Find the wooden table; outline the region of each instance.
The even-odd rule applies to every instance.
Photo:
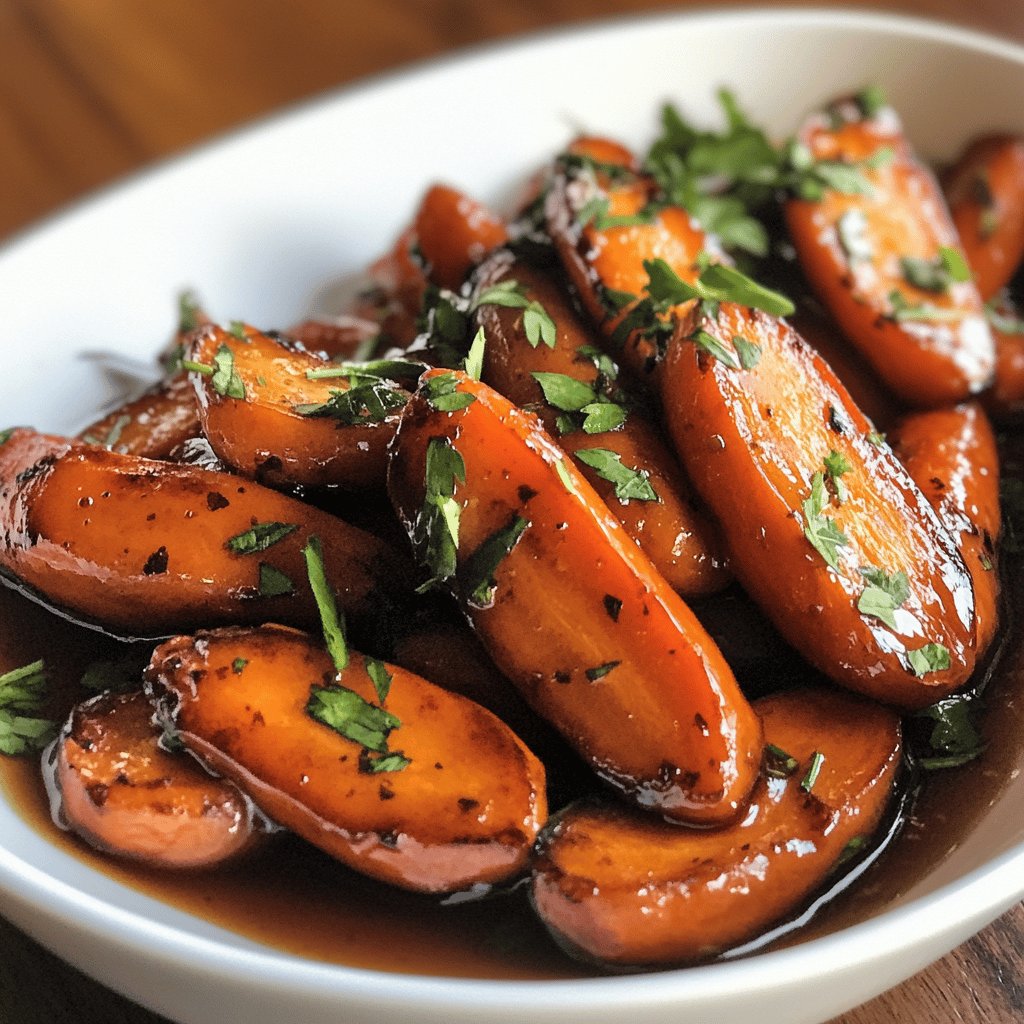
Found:
[[[366,75],[466,45],[584,19],[686,5],[685,0],[522,0],[504,3],[487,0],[107,0],[0,0],[0,239],[78,196],[149,162],[289,102]],[[902,986],[841,1018],[842,1024],[948,1024],[1010,1024],[1024,1017],[1024,908],[1020,905],[986,931]],[[7,1024],[153,1024],[161,1019],[113,994],[55,959],[0,918],[0,1019]],[[913,0],[900,8],[963,23],[1024,41],[1024,3],[1017,0]]]

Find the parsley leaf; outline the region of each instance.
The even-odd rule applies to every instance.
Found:
[[[230,538],[225,544],[226,548],[235,554],[247,555],[264,551],[280,541],[293,532],[298,528],[297,524],[290,524],[275,522],[255,523],[250,529]]]
[[[427,402],[436,410],[446,412],[458,411],[471,405],[476,399],[473,394],[457,391],[458,382],[454,373],[446,373],[431,377],[426,382],[423,389]]]
[[[918,321],[961,321],[963,314],[957,309],[945,309],[926,303],[915,304],[910,302],[905,295],[895,289],[889,292],[888,299],[890,306],[889,317],[897,322]]]
[[[44,661],[40,660],[0,675],[0,753],[12,756],[43,748],[56,732],[56,724],[51,720],[35,717],[45,699],[47,678]]]
[[[948,649],[944,645],[937,643],[929,643],[920,648],[907,652],[907,659],[910,669],[915,676],[922,677],[927,674],[946,670],[950,668],[951,661]]]
[[[933,724],[928,741],[929,751],[925,756],[917,755],[916,760],[921,767],[930,770],[944,768],[958,767],[978,757],[985,747],[974,721],[977,700],[968,694],[946,698],[915,713],[914,718],[923,721],[930,720]]]
[[[388,753],[388,738],[391,732],[401,726],[401,721],[393,714],[364,700],[359,694],[349,688],[334,684],[329,686],[312,685],[306,711],[313,719],[327,726],[345,738],[359,744],[368,750],[384,754]]]
[[[758,309],[774,316],[786,316],[792,314],[795,308],[792,302],[781,294],[763,286],[736,269],[717,263],[709,263],[701,272],[696,282],[692,284],[683,281],[664,259],[644,260],[643,266],[648,275],[647,291],[659,312],[666,312],[673,306],[694,299],[715,302],[730,302]]]
[[[245,387],[240,377],[235,369],[234,354],[228,345],[222,344],[215,355],[213,361],[214,371],[211,377],[211,386],[216,393],[222,396],[243,401],[246,397]]]
[[[307,370],[306,375],[307,380],[313,380],[355,376],[360,377],[379,377],[394,380],[416,381],[428,367],[426,363],[411,359],[396,358],[372,360],[360,362],[345,362],[335,365]]]
[[[574,496],[579,497],[579,492],[565,464],[564,459],[558,458],[554,463],[556,472],[566,491]]]
[[[244,671],[249,662],[247,658],[237,657],[232,662],[232,670],[234,674],[241,675]]]
[[[524,309],[523,326],[528,341],[534,349],[542,342],[549,348],[555,348],[557,337],[557,329],[555,323],[542,305],[536,301],[528,298],[519,282],[510,279],[501,282],[486,289],[474,298],[471,309],[475,310],[484,305],[496,305],[506,307]]]
[[[366,671],[374,685],[380,705],[384,704],[389,693],[393,677],[393,674],[388,671],[385,663],[377,659],[367,657],[365,661]]]
[[[728,367],[732,369],[739,369],[740,365],[733,353],[728,350],[721,341],[705,330],[697,330],[689,337],[698,347],[707,352]]]
[[[346,390],[332,390],[330,399],[320,403],[294,405],[294,411],[302,416],[312,418],[334,418],[340,426],[354,426],[384,421],[395,410],[405,406],[408,396],[404,391],[389,380],[377,378],[357,383]],[[350,372],[350,380],[358,379]]]
[[[482,376],[486,339],[482,326],[477,332],[472,342],[464,363],[464,369],[468,376],[475,380],[480,380]]]
[[[497,584],[493,576],[498,567],[519,542],[529,525],[529,521],[515,513],[507,525],[496,531],[483,541],[480,546],[467,560],[462,577],[462,584],[469,604],[477,608],[488,608],[493,604]]]
[[[660,501],[659,496],[649,481],[649,474],[646,470],[632,469],[622,464],[621,455],[606,449],[595,448],[576,450],[575,457],[595,471],[599,477],[615,485],[615,496],[624,504],[630,500],[649,501]]]
[[[738,355],[740,366],[745,370],[754,369],[759,363],[762,353],[761,346],[739,335],[734,335],[732,341]]]
[[[335,594],[328,581],[325,568],[321,540],[315,535],[310,535],[303,552],[306,561],[309,583],[319,611],[324,639],[337,671],[341,673],[348,667],[349,656],[345,634],[344,616],[338,608]]]
[[[946,293],[952,283],[961,283],[971,280],[971,274],[963,255],[958,250],[951,247],[944,246],[939,249],[939,255],[933,260],[910,257],[901,258],[900,263],[903,276],[908,282],[917,288],[935,293]]]
[[[823,460],[828,478],[828,483],[835,495],[837,502],[842,503],[848,498],[846,488],[840,478],[852,470],[852,466],[846,458],[833,448]]]
[[[838,546],[849,545],[849,539],[839,528],[833,519],[822,514],[827,501],[823,474],[819,472],[813,475],[811,496],[802,503],[805,522],[804,531],[805,537],[831,568],[839,572],[838,555]]]
[[[817,781],[820,773],[821,768],[825,761],[825,757],[820,751],[815,751],[812,755],[807,771],[800,783],[800,789],[806,793],[810,793]]]
[[[596,401],[597,396],[592,386],[565,374],[549,372],[535,372],[531,374],[540,386],[547,402],[555,408],[565,411],[579,411]]]
[[[878,618],[893,630],[897,629],[894,611],[903,605],[910,595],[909,582],[906,572],[900,571],[891,576],[882,570],[869,566],[859,568],[860,574],[868,581],[868,585],[858,599],[857,609],[862,614]]]
[[[261,597],[272,597],[294,594],[295,587],[293,581],[283,572],[272,565],[261,562],[259,566],[259,593]]]
[[[438,583],[454,576],[456,571],[461,506],[454,498],[456,480],[466,482],[465,462],[448,437],[430,438],[427,448],[425,470],[425,498],[423,506],[413,525],[412,541],[421,563],[426,566],[431,575],[428,581],[418,588],[419,593],[428,590]]]
[[[105,437],[98,437],[90,433],[83,435],[82,440],[86,443],[112,450],[119,440],[124,430],[132,421],[132,417],[126,413],[118,416],[108,431]]]
[[[619,660],[614,660],[585,670],[585,675],[590,682],[595,682],[606,676],[622,662]]]
[[[16,430],[14,427],[0,430],[0,447],[7,443]]]
[[[856,97],[856,102],[865,118],[873,118],[889,104],[884,90],[875,83],[864,88]]]
[[[770,743],[765,745],[764,754],[764,768],[767,775],[773,778],[787,778],[792,776],[799,766],[798,760],[776,745]]]
[[[583,431],[588,434],[597,434],[614,430],[621,426],[626,420],[626,411],[621,405],[608,401],[600,400],[585,406],[580,410],[584,415],[582,426]]]

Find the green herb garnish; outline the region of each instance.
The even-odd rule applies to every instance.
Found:
[[[867,580],[868,585],[858,598],[857,609],[861,614],[878,618],[893,630],[898,629],[894,613],[910,596],[909,581],[906,572],[900,571],[890,576],[882,570],[869,566],[859,568],[860,574]]]
[[[542,342],[549,348],[555,348],[557,337],[557,328],[551,317],[540,303],[527,297],[521,285],[516,280],[506,280],[486,289],[474,297],[472,307],[474,311],[483,305],[496,305],[506,307],[523,309],[523,327],[528,341],[534,349]]]
[[[797,770],[799,766],[797,759],[776,745],[770,743],[765,745],[764,754],[764,771],[771,778],[787,778],[792,776]]]
[[[818,779],[825,757],[822,753],[816,751],[811,755],[811,759],[806,773],[800,783],[800,788],[806,793],[810,793]]]
[[[811,496],[802,503],[805,523],[804,528],[805,537],[831,568],[839,572],[838,555],[838,547],[850,544],[848,537],[841,531],[832,518],[823,515],[823,511],[828,502],[823,473],[819,472],[812,477]]]
[[[477,332],[472,342],[464,363],[464,369],[468,376],[475,380],[480,380],[482,376],[486,339],[482,326]]]
[[[621,462],[621,454],[602,448],[576,450],[575,457],[595,471],[599,477],[615,485],[615,497],[624,504],[631,500],[659,502],[659,496],[650,483],[648,471],[628,467]]]
[[[425,496],[424,505],[413,526],[412,541],[421,562],[431,573],[429,580],[418,588],[418,592],[429,590],[438,583],[453,577],[456,571],[461,507],[454,497],[456,481],[466,482],[465,462],[448,437],[430,438],[427,449],[425,465]]]
[[[910,669],[916,677],[922,677],[927,674],[946,670],[950,668],[951,662],[949,651],[944,645],[937,643],[929,643],[918,649],[907,651],[907,659]]]
[[[497,584],[494,575],[498,567],[519,542],[529,525],[529,521],[516,514],[512,516],[508,524],[491,534],[467,560],[462,577],[462,585],[469,604],[477,608],[488,608],[493,604]]]
[[[241,675],[244,671],[249,662],[247,658],[237,657],[232,662],[232,670],[234,674]]]
[[[349,656],[345,633],[344,617],[337,605],[336,596],[327,579],[321,541],[316,535],[310,535],[303,551],[306,563],[309,583],[320,614],[322,630],[326,645],[337,671],[341,674],[348,667]]]
[[[900,263],[903,275],[908,282],[917,288],[935,293],[946,293],[952,283],[961,283],[971,280],[971,274],[963,255],[958,250],[951,247],[944,246],[939,249],[939,255],[933,260],[910,257],[901,258]]]
[[[425,382],[423,393],[427,401],[435,410],[445,412],[453,412],[466,408],[476,400],[476,396],[458,390],[458,381],[454,373],[443,373],[430,378]]]
[[[297,524],[292,524],[275,522],[255,523],[250,529],[232,537],[225,542],[225,547],[233,553],[241,555],[248,555],[264,551],[289,535],[298,528]]]
[[[920,720],[930,720],[934,723],[928,742],[931,751],[925,756],[917,755],[914,760],[925,769],[934,769],[958,767],[978,757],[985,747],[974,721],[974,713],[979,702],[970,694],[946,698],[915,713],[914,718]]]
[[[47,678],[44,661],[40,660],[0,675],[0,753],[15,756],[44,747],[56,732],[56,725],[53,721],[37,717],[45,699]]]
[[[244,401],[246,395],[244,385],[235,368],[234,354],[226,344],[222,344],[215,355],[213,361],[214,372],[211,377],[211,386],[216,393],[222,396]]]
[[[332,418],[341,426],[355,426],[382,422],[393,412],[406,404],[408,394],[388,380],[374,377],[355,384],[346,390],[332,390],[330,399],[321,403],[301,404],[294,407],[294,411],[301,416],[312,418]],[[350,380],[358,380],[350,373]]]
[[[598,666],[586,669],[585,675],[589,681],[594,682],[608,675],[614,669],[621,664],[621,660],[614,660],[602,664]]]
[[[401,721],[393,714],[368,702],[353,690],[336,684],[328,686],[312,685],[306,709],[308,714],[317,721],[329,727],[347,739],[359,744],[368,750],[383,754],[388,753],[388,737],[393,730],[401,726]]]

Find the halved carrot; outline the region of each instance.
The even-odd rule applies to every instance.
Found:
[[[159,745],[161,731],[153,725],[153,707],[140,692],[122,695],[105,693],[84,702],[73,709],[52,756],[54,817],[101,851],[156,867],[176,869],[208,868],[249,851],[267,827],[257,816],[250,801],[231,783],[213,777],[187,754],[170,754]]]
[[[718,518],[736,577],[791,644],[834,680],[885,702],[908,707],[924,706],[966,682],[975,662],[972,584],[956,545],[916,485],[828,367],[786,323],[743,307],[723,303],[718,318],[695,318],[688,340],[681,331],[670,347],[661,372],[662,398],[671,436],[694,485]],[[737,340],[746,347],[748,369],[741,368]]]
[[[180,373],[162,381],[148,390],[140,397],[120,406],[89,426],[78,435],[81,440],[113,449],[118,452],[154,459],[166,459],[186,441],[202,434],[194,391],[185,374]]]
[[[976,648],[979,657],[987,648],[997,628],[999,583],[996,568],[996,542],[1000,533],[1001,515],[999,496],[999,458],[994,434],[985,412],[977,403],[965,403],[954,408],[909,414],[889,432],[889,440],[897,456],[930,502],[949,532],[958,542],[961,554],[972,577],[975,597]]]
[[[983,301],[992,299],[1009,281],[1024,258],[1024,139],[1007,135],[987,135],[974,140],[944,177],[945,190],[952,217]]]
[[[333,486],[363,488],[383,484],[386,473],[386,452],[407,394],[388,380],[360,380],[353,389],[349,375],[323,376],[343,373],[343,368],[239,324],[234,334],[212,325],[193,334],[188,357],[203,431],[215,453],[240,473],[274,486]],[[220,365],[229,366],[230,372],[212,372]]]
[[[712,640],[533,416],[519,409],[485,385],[457,372],[429,371],[400,423],[389,471],[389,488],[396,510],[436,578],[457,574],[462,603],[489,653],[537,711],[554,724],[601,776],[635,802],[676,819],[710,822],[729,820],[739,812],[754,780],[760,758],[760,726]]]
[[[330,580],[347,612],[363,620],[380,612],[380,596],[399,594],[405,572],[401,559],[371,535],[309,505],[229,474],[143,459],[19,428],[0,445],[0,569],[49,606],[81,621],[123,636],[157,636],[206,624],[275,620],[308,625],[319,621],[301,550],[311,533],[322,538]]]
[[[537,911],[556,939],[571,953],[614,967],[652,966],[705,960],[755,937],[801,908],[834,874],[845,858],[868,845],[891,800],[901,757],[900,722],[895,714],[868,702],[830,691],[792,691],[759,700],[755,706],[764,721],[771,774],[759,780],[744,820],[719,830],[690,830],[614,805],[577,804],[556,817],[539,838],[531,893]]]
[[[1014,425],[1024,419],[1024,322],[1015,303],[1004,290],[995,301],[989,318],[996,349],[996,369],[992,387],[981,397],[989,414],[996,422]]]
[[[358,871],[411,890],[440,893],[503,880],[525,868],[532,842],[546,815],[543,767],[516,736],[491,713],[396,666],[352,654],[347,669],[338,672],[326,650],[307,635],[276,625],[255,629],[227,629],[174,638],[155,651],[146,678],[157,697],[160,717],[183,743],[219,773],[235,781],[271,817]]]
[[[539,303],[555,325],[554,345],[531,343],[524,325],[524,309],[492,304],[480,304],[475,317],[486,333],[483,380],[518,405],[534,409],[568,454],[597,450],[612,452],[626,469],[642,473],[655,498],[619,498],[618,487],[577,456],[575,464],[672,587],[687,597],[722,589],[730,579],[716,528],[695,508],[682,472],[649,415],[613,380],[618,368],[594,345],[595,339],[579,320],[558,281],[504,250],[497,251],[481,267],[475,279],[475,296],[482,296],[496,285],[516,282],[525,300]],[[555,373],[600,390],[611,386],[626,412],[625,421],[612,429],[591,433],[578,429],[558,435],[558,410],[546,403],[536,375]]]
[[[309,351],[344,360],[368,358],[374,354],[381,325],[374,321],[351,315],[342,314],[331,318],[309,318],[293,325],[284,332],[287,337],[296,341]]]
[[[931,172],[914,157],[895,112],[886,107],[869,118],[855,102],[832,104],[829,114],[815,114],[805,122],[799,137],[813,158],[856,165],[863,182],[862,191],[846,194],[829,187],[818,201],[795,198],[786,203],[786,220],[802,266],[815,290],[843,330],[896,395],[912,405],[932,406],[959,401],[987,387],[994,369],[994,350],[977,287],[970,279],[959,240],[941,192]]]

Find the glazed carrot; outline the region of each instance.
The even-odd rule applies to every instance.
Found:
[[[483,380],[516,404],[534,409],[603,500],[669,583],[686,597],[720,590],[730,580],[716,529],[695,507],[680,468],[651,419],[615,382],[618,367],[594,345],[594,339],[582,324],[556,280],[500,249],[480,267],[474,294],[479,298],[496,285],[516,283],[523,298],[540,304],[555,326],[554,344],[532,344],[524,326],[524,309],[492,304],[479,304],[476,315],[486,334]],[[580,428],[559,432],[559,411],[546,402],[536,374],[555,374],[584,384],[603,394],[610,389],[626,415],[624,422],[592,434]],[[644,475],[649,486],[643,497],[619,498],[621,488],[586,462],[594,451],[613,453],[627,470]]]
[[[639,164],[633,152],[618,141],[603,136],[581,135],[572,140],[566,149],[569,154],[584,157],[600,164],[621,167],[635,173],[639,172]]]
[[[744,820],[719,830],[698,831],[681,828],[615,805],[576,804],[554,819],[540,837],[532,887],[533,901],[543,921],[562,946],[575,955],[617,967],[651,966],[705,960],[755,937],[797,910],[831,878],[843,859],[868,844],[889,806],[902,753],[898,716],[871,703],[832,691],[787,691],[757,702],[771,754],[765,759],[772,775],[759,780]]]
[[[907,707],[923,707],[966,682],[975,662],[972,584],[955,544],[921,492],[827,366],[785,322],[724,302],[717,319],[704,317],[694,322],[693,341],[678,336],[669,348],[660,379],[669,430],[692,482],[719,520],[735,576],[792,645],[834,680],[885,702]],[[741,367],[737,338],[745,345],[747,370]]]
[[[928,169],[914,157],[895,112],[887,106],[869,116],[852,100],[831,105],[828,114],[815,114],[805,124],[799,137],[814,159],[854,164],[864,183],[860,190],[847,195],[829,187],[818,201],[796,198],[786,204],[786,219],[799,259],[814,289],[848,337],[896,395],[914,406],[933,406],[959,401],[987,387],[994,369],[994,351],[977,288],[971,280],[959,240],[939,187]]]
[[[147,460],[19,428],[0,447],[0,569],[45,603],[77,619],[124,636],[157,636],[199,625],[274,620],[300,624],[315,624],[318,614],[308,585],[302,549],[311,533],[321,537],[331,581],[346,611],[360,619],[380,612],[378,596],[398,593],[405,571],[399,559],[374,537],[310,506],[229,474]]]
[[[309,377],[342,372],[339,367],[240,324],[234,334],[213,325],[193,334],[187,365],[197,398],[203,432],[217,455],[241,473],[270,485],[361,488],[383,484],[386,471],[386,451],[407,393],[387,380],[359,378],[353,388],[350,376]]]
[[[325,649],[306,635],[276,625],[255,629],[227,629],[174,638],[156,650],[146,677],[157,697],[160,718],[186,746],[219,773],[236,782],[269,816],[356,870],[407,889],[429,892],[450,891],[509,878],[525,868],[533,840],[546,815],[543,767],[509,729],[487,711],[396,666],[352,654],[347,668],[339,673]]]
[[[518,686],[535,710],[554,724],[603,779],[640,804],[672,818],[706,822],[729,820],[737,814],[755,778],[760,755],[760,726],[710,637],[603,505],[591,487],[546,435],[536,417],[515,407],[491,389],[459,372],[427,371],[420,390],[403,415],[392,454],[388,485],[396,510],[435,579],[457,578],[457,589],[472,624],[499,668]]]
[[[348,360],[362,358],[369,358],[374,354],[380,328],[378,322],[344,314],[330,318],[312,318],[304,320],[287,329],[284,335],[302,345],[308,351],[322,354],[328,357]]]
[[[178,374],[162,381],[145,392],[142,396],[119,407],[93,423],[78,435],[81,440],[113,449],[118,452],[154,459],[166,459],[186,441],[201,434],[199,415],[192,386],[184,374]]]
[[[909,414],[887,435],[895,453],[930,502],[949,532],[958,542],[961,554],[972,577],[975,596],[976,647],[979,658],[991,641],[998,624],[998,574],[996,570],[996,542],[1000,533],[999,460],[994,433],[986,415],[978,403],[966,403],[954,408]]]
[[[264,829],[251,804],[233,784],[213,777],[188,755],[167,753],[159,744],[161,733],[153,724],[153,708],[142,693],[98,695],[74,708],[53,754],[55,818],[101,851],[156,867],[179,869],[212,867],[250,850]]]
[[[982,299],[986,301],[993,298],[1008,283],[1024,257],[1024,139],[1005,135],[991,135],[978,138],[971,143],[945,177],[944,183],[951,214]]]
[[[991,388],[984,394],[982,399],[990,416],[999,423],[1016,424],[1024,417],[1024,323],[1014,303],[1004,291],[995,301],[989,318],[996,349],[996,362],[995,377]]]

